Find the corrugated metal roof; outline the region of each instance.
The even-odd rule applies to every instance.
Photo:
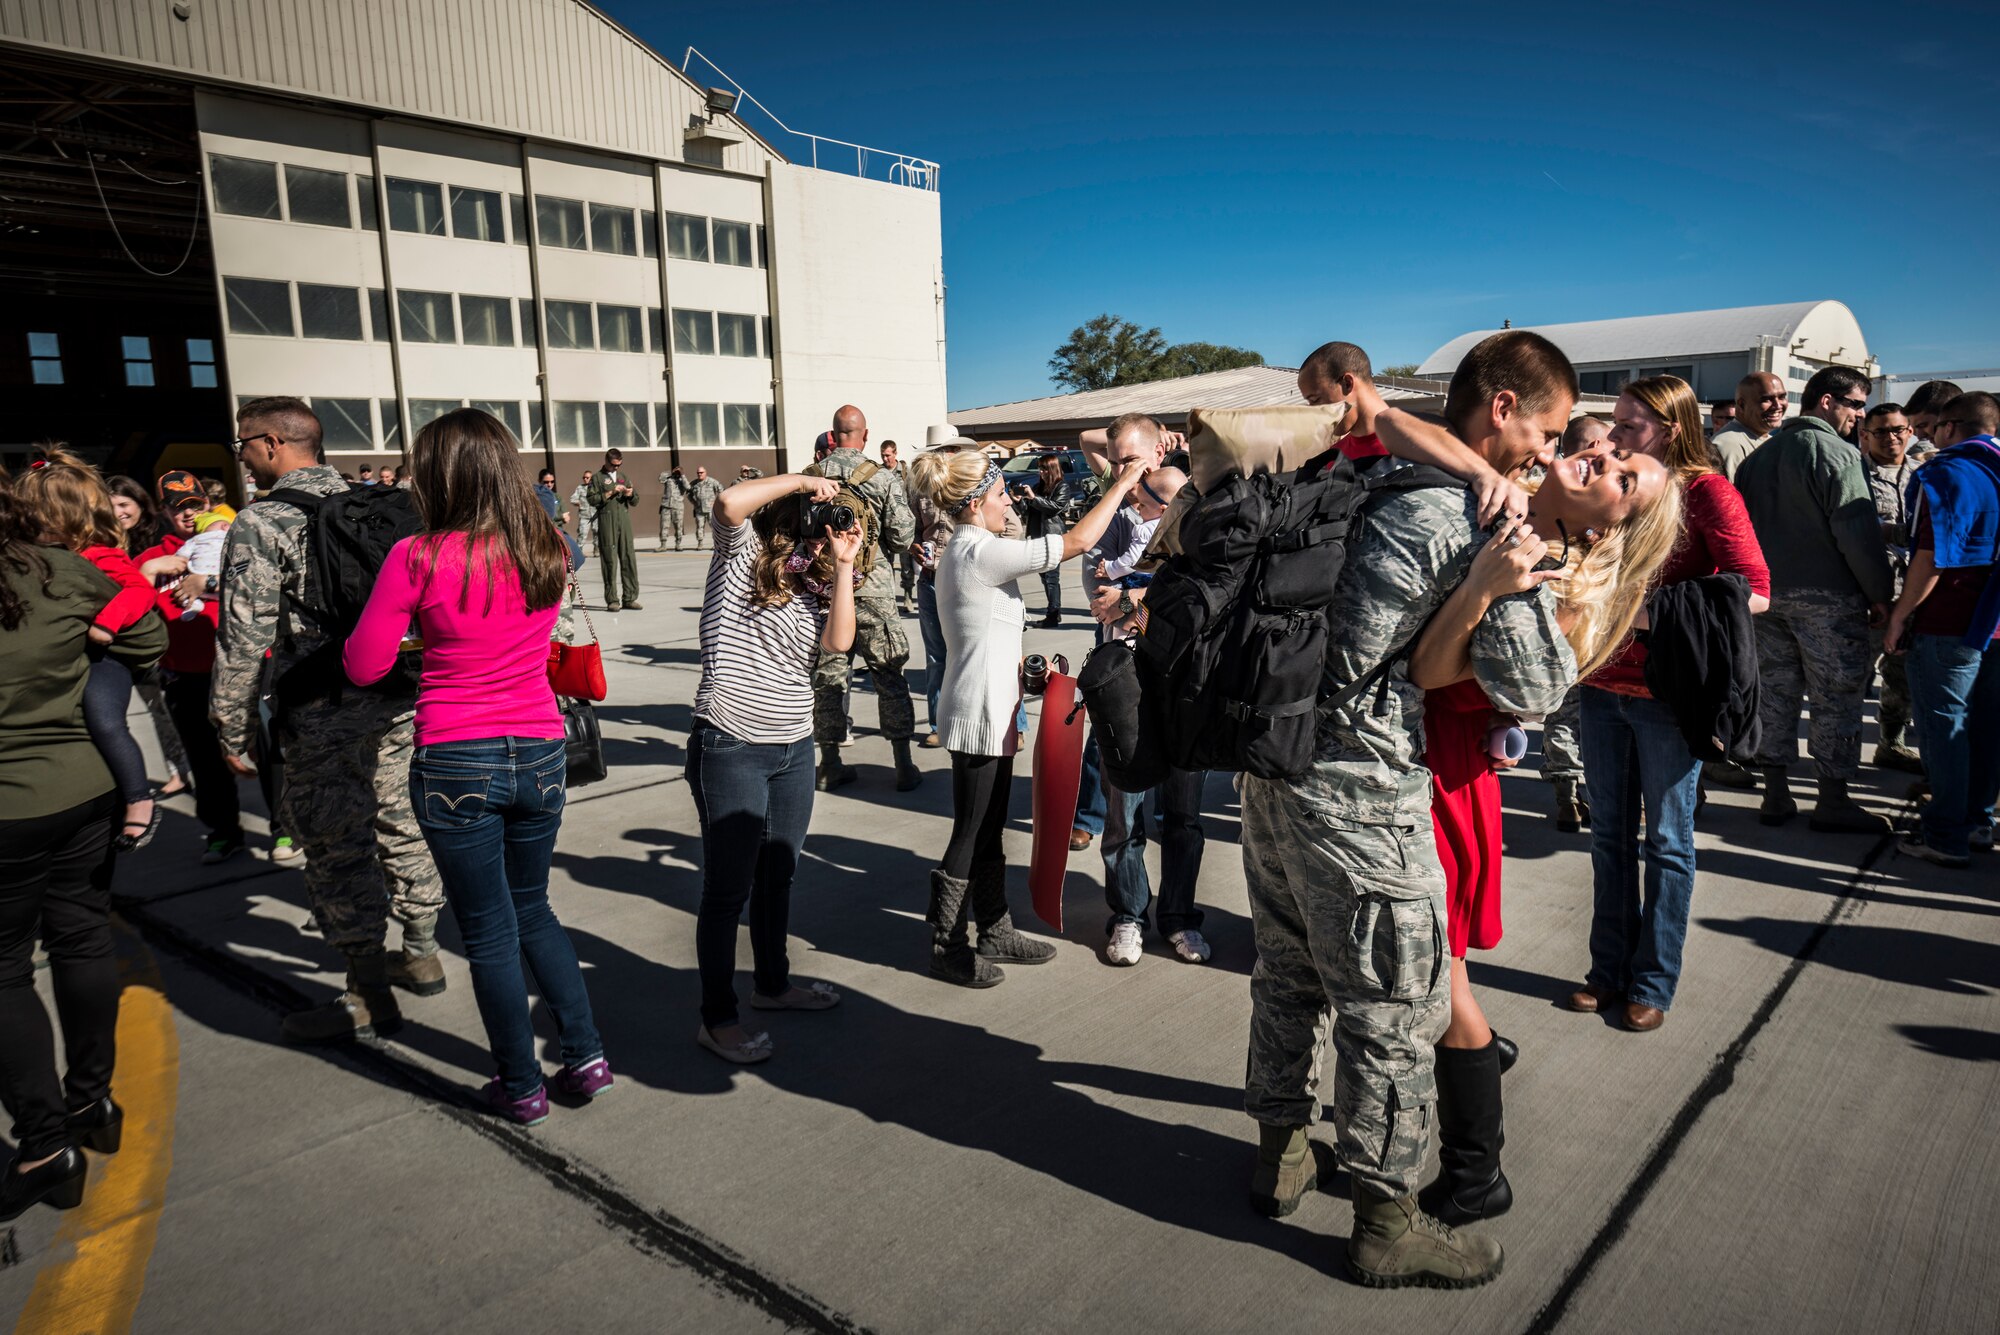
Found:
[[[1552,340],[1577,364],[1614,363],[1741,352],[1758,346],[1765,338],[1788,343],[1808,316],[1823,306],[1846,308],[1828,300],[1799,302],[1525,327]],[[1419,376],[1450,375],[1469,348],[1500,330],[1489,329],[1465,333],[1440,347],[1418,367]]]
[[[1022,425],[1082,421],[1101,424],[1129,412],[1142,412],[1157,416],[1180,417],[1193,407],[1255,407],[1305,403],[1297,388],[1297,368],[1255,366],[948,412],[948,421],[959,429],[1017,423]],[[1384,384],[1380,389],[1386,400],[1427,397],[1416,392]]]
[[[0,0],[0,48],[9,43],[113,61],[274,94],[303,96],[666,161],[683,161],[683,130],[704,105],[705,90],[611,19],[578,0],[199,0],[187,21],[174,18],[168,5],[127,0]],[[723,151],[725,168],[760,175],[777,151],[743,126],[752,138]]]

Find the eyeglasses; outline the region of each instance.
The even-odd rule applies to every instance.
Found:
[[[233,439],[229,444],[232,454],[239,456],[246,445],[255,441],[268,440],[275,444],[285,443],[283,439],[274,433],[265,432]]]
[[[1853,409],[1860,410],[1867,408],[1867,400],[1864,396],[1863,398],[1845,398],[1840,400],[1841,403]]]
[[[1864,428],[1864,434],[1880,437],[1900,436],[1909,434],[1911,429],[1908,425],[1877,428]]]

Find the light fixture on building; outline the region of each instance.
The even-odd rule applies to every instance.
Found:
[[[706,93],[706,107],[711,116],[718,115],[728,115],[733,113],[740,99],[740,94],[734,90],[716,87],[709,87]]]

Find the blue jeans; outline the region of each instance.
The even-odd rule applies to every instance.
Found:
[[[1106,827],[1107,807],[1105,785],[1101,770],[1101,761],[1093,725],[1088,731],[1082,758],[1077,810],[1073,822],[1073,828],[1082,830],[1094,836],[1102,835]]]
[[[1665,1010],[1671,1007],[1680,972],[1695,875],[1693,828],[1700,765],[1688,748],[1669,708],[1655,700],[1586,687],[1582,691],[1581,736],[1585,770],[1591,783],[1594,909],[1589,938],[1590,966],[1586,983],[1624,994],[1629,1001]],[[1642,803],[1646,819],[1643,896],[1636,849]]]
[[[549,867],[565,804],[566,765],[563,740],[500,737],[417,746],[410,772],[412,803],[464,942],[476,1001],[508,1098],[531,1096],[543,1084],[521,964],[523,956],[557,1025],[562,1063],[575,1066],[604,1053],[575,951],[548,900]]]
[[[1992,823],[1996,796],[2000,796],[2000,643],[1990,642],[1982,651],[1962,645],[1957,637],[1923,634],[1915,636],[1907,655],[1907,678],[1922,757],[1933,795],[1919,818],[1924,842],[1941,853],[1969,855],[1968,837],[1973,828]]]
[[[734,981],[737,927],[747,901],[756,992],[767,997],[781,996],[791,988],[787,947],[790,891],[814,802],[814,752],[810,736],[788,744],[750,744],[698,718],[690,735],[685,774],[696,805],[702,836],[703,892],[696,925],[696,952],[702,992],[701,1020],[710,1030],[736,1023],[738,1012]]]
[[[1165,780],[1150,792],[1124,793],[1106,780],[1103,785],[1107,813],[1101,849],[1106,871],[1106,902],[1111,911],[1106,933],[1124,921],[1144,924],[1152,897],[1145,862],[1147,836],[1144,807],[1150,797],[1162,847],[1162,883],[1153,921],[1162,937],[1200,926],[1204,916],[1195,905],[1195,891],[1206,838],[1199,816],[1206,772],[1172,769]]]
[[[938,704],[947,653],[938,612],[934,578],[927,575],[917,579],[916,599],[920,635],[926,659],[926,683],[925,690],[930,728],[935,732],[939,727]]]

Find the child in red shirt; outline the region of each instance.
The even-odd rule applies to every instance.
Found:
[[[122,631],[156,612],[154,590],[125,549],[125,534],[116,517],[109,491],[96,470],[67,452],[56,448],[16,481],[23,509],[42,523],[42,542],[76,551],[102,572],[118,587],[87,633],[94,645],[108,645]],[[133,684],[130,669],[115,660],[93,654],[84,696],[84,721],[126,804],[124,824],[113,844],[123,852],[148,844],[159,826],[160,814],[141,751],[125,722]]]

